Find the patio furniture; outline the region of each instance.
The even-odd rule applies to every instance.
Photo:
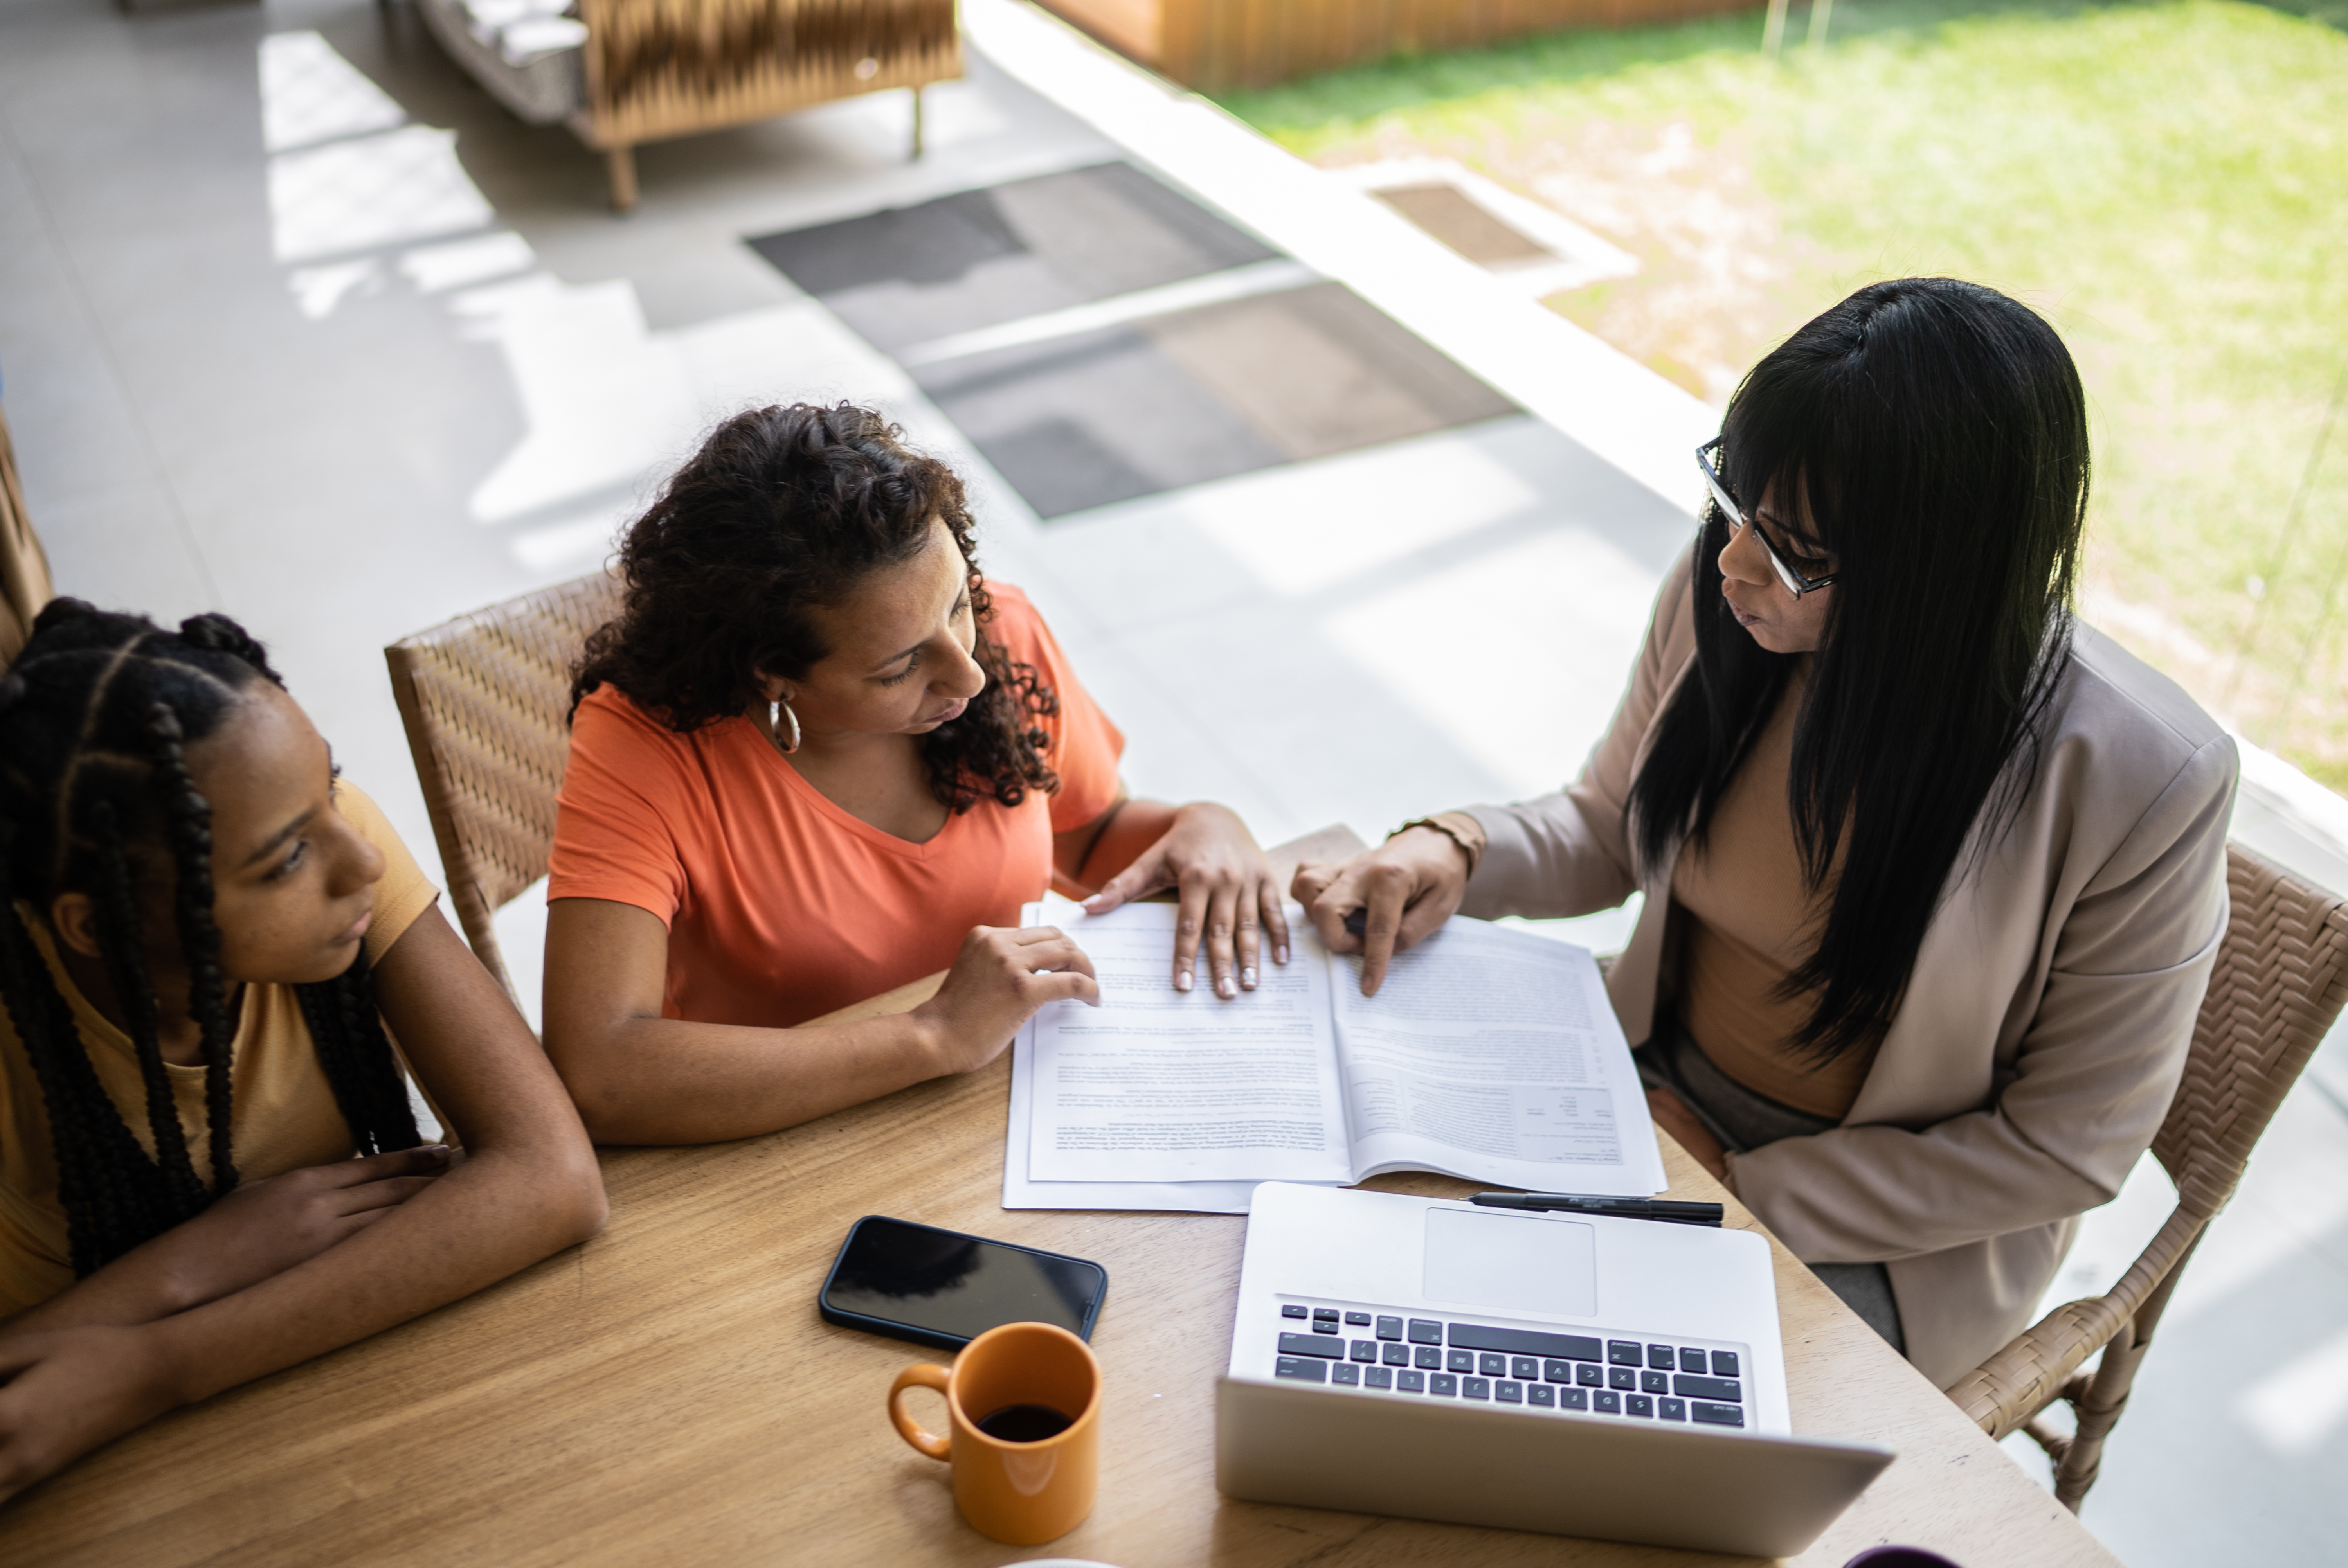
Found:
[[[546,874],[557,813],[555,797],[568,761],[570,674],[588,635],[618,611],[623,589],[617,579],[599,573],[502,602],[396,642],[384,652],[458,921],[474,953],[511,996],[515,990],[494,937],[494,913]]]
[[[1040,0],[1044,5],[1113,48],[1193,89],[1208,92],[1269,86],[1310,73],[1395,54],[1467,48],[1529,34],[1570,28],[1643,26],[1754,7],[1762,0]]]
[[[30,638],[33,620],[55,594],[46,554],[27,516],[5,413],[0,413],[0,671],[5,670]]]
[[[2185,1074],[2152,1149],[2178,1188],[2178,1205],[2129,1271],[2107,1295],[2057,1308],[1950,1389],[1949,1394],[1993,1440],[2024,1430],[2055,1460],[2055,1497],[2074,1512],[2096,1479],[2105,1440],[2124,1408],[2138,1366],[2187,1262],[2210,1221],[2232,1194],[2257,1141],[2348,999],[2348,910],[2340,897],[2300,881],[2252,852],[2229,845],[2230,921],[2197,1023]],[[2057,1400],[2069,1400],[2077,1415],[2076,1435],[2065,1439],[2039,1419]],[[2103,1359],[2092,1374],[2079,1369],[2100,1348]]]
[[[739,125],[861,94],[903,87],[913,93],[912,156],[922,151],[922,88],[963,75],[954,0],[418,0],[427,26],[456,61],[505,107],[530,124],[561,124],[606,158],[613,207],[626,212],[638,199],[633,149],[639,145]]]

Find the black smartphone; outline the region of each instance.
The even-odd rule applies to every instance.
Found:
[[[1089,1261],[880,1215],[866,1215],[852,1226],[823,1286],[818,1305],[826,1322],[956,1351],[980,1334],[1006,1322],[1036,1321],[1055,1324],[1088,1341],[1108,1287],[1106,1269]]]

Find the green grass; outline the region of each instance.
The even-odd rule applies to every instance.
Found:
[[[2311,454],[2348,360],[2348,0],[2324,0],[2315,13],[2209,0],[2106,6],[1843,0],[1826,48],[1802,47],[1807,8],[1794,7],[1782,63],[1760,56],[1758,12],[1651,30],[1558,34],[1488,50],[1389,61],[1222,101],[1300,155],[1332,164],[1418,151],[1453,158],[1566,210],[1642,256],[1640,277],[1555,298],[1551,305],[1715,401],[1736,374],[1801,322],[1871,278],[1931,272],[1972,277],[2032,302],[2057,323],[2079,360],[2096,410],[2096,465],[2088,611],[2256,738],[2339,788],[2348,774],[2348,412],[2303,496]]]

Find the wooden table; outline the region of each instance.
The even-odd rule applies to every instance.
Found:
[[[1008,1084],[1008,1054],[993,1065],[767,1137],[716,1146],[605,1152],[612,1218],[602,1236],[423,1319],[157,1421],[0,1510],[0,1563],[159,1567],[180,1564],[598,1568],[769,1563],[989,1565],[1052,1555],[1097,1559],[1127,1568],[1199,1564],[1640,1564],[1723,1560],[1697,1553],[1227,1501],[1213,1487],[1213,1380],[1226,1365],[1245,1222],[1240,1216],[1004,1211],[999,1206]],[[954,1512],[944,1466],[914,1454],[889,1427],[882,1402],[894,1371],[930,1352],[821,1323],[814,1297],[841,1237],[857,1216],[880,1212],[1089,1257],[1106,1265],[1112,1285],[1094,1342],[1107,1373],[1101,1493],[1089,1522],[1052,1546],[1014,1550],[977,1536]],[[1901,1457],[1799,1563],[1831,1567],[1885,1540],[1930,1546],[1972,1568],[2113,1563],[2078,1523],[1773,1240],[1795,1430],[1884,1442]],[[1726,1203],[1732,1225],[1762,1227],[1666,1138],[1672,1195]],[[1432,1175],[1395,1175],[1371,1186],[1455,1197],[1471,1184]],[[851,1014],[911,1007],[934,979],[874,999]]]

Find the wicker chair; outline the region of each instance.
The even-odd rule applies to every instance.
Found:
[[[637,191],[633,149],[638,144],[735,126],[856,95],[898,87],[912,88],[912,154],[922,155],[922,88],[963,74],[953,0],[582,0],[580,14],[589,31],[584,60],[585,108],[570,122],[582,141],[606,153],[613,207],[623,212],[634,206]]]
[[[622,588],[615,579],[599,573],[503,602],[396,642],[384,651],[458,920],[474,952],[511,995],[515,991],[498,947],[492,923],[495,911],[546,874],[555,823],[555,799],[567,763],[570,671],[589,634],[617,612]]]
[[[26,512],[5,414],[0,412],[0,671],[5,671],[30,638],[33,620],[55,594],[46,554]]]
[[[2257,1141],[2348,999],[2348,909],[2340,898],[2302,883],[2251,852],[2229,846],[2230,919],[2197,1023],[2185,1074],[2152,1149],[2178,1187],[2178,1206],[2111,1293],[2057,1309],[1949,1389],[1950,1396],[1995,1440],[2024,1430],[2055,1460],[2056,1498],[2075,1512],[2097,1475],[2105,1440],[2124,1409],[2135,1374],[2187,1260],[2211,1219],[2231,1196]],[[2059,1399],[2074,1405],[2077,1432],[2068,1439],[2048,1430],[2039,1417]],[[2103,1358],[2092,1374],[2079,1369],[2099,1348]]]

